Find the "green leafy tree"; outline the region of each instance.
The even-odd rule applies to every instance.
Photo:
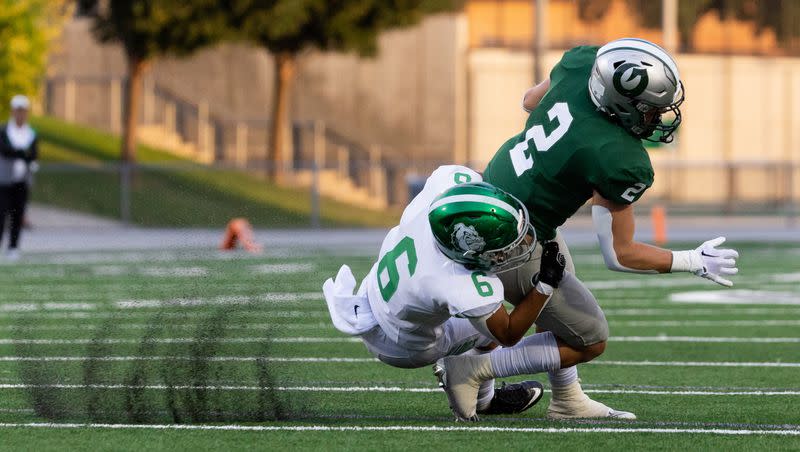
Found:
[[[280,176],[277,167],[283,160],[286,145],[284,141],[290,122],[290,98],[296,73],[298,54],[307,49],[317,49],[322,51],[355,52],[361,56],[374,56],[377,50],[377,40],[380,33],[389,29],[412,26],[422,20],[428,14],[459,9],[464,2],[457,0],[235,0],[230,2],[234,29],[238,30],[242,38],[252,42],[270,52],[274,56],[275,75],[269,152],[273,167],[270,173],[274,180]]]
[[[143,75],[154,58],[164,55],[185,56],[202,47],[216,43],[226,35],[227,16],[216,0],[175,1],[171,0],[79,0],[81,11],[93,19],[93,33],[100,42],[115,42],[122,45],[127,61],[127,75],[123,119],[123,136],[121,154],[121,160],[132,162],[136,160],[136,128]]]
[[[46,69],[47,57],[53,41],[60,33],[64,20],[69,13],[70,7],[66,0],[0,0],[0,64],[0,115],[6,118],[10,109],[8,101],[13,95],[22,94],[33,97],[37,97]]]

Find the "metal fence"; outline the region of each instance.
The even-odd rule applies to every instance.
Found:
[[[301,227],[352,223],[367,225],[359,215],[372,216],[399,211],[423,186],[426,178],[441,162],[428,161],[412,165],[400,162],[348,161],[344,167],[328,162],[305,160],[275,168],[286,185],[278,187],[270,183],[266,176],[273,168],[266,162],[251,163],[246,168],[220,163],[211,166],[188,163],[152,163],[133,166],[114,162],[83,164],[44,163],[36,177],[33,196],[36,201],[117,218],[124,222],[153,226],[216,226],[235,216],[248,216],[256,225]],[[711,215],[781,215],[792,223],[800,213],[800,165],[778,162],[717,165],[672,164],[656,167],[656,182],[637,205],[647,208],[655,204],[665,206],[672,214]],[[367,188],[344,184],[338,173],[348,171],[363,179]],[[703,196],[687,199],[687,192],[715,187]],[[347,205],[354,207],[352,216],[341,216]],[[382,206],[373,200],[381,196],[391,201]],[[756,194],[750,185],[758,183]],[[277,212],[289,212],[282,219]],[[588,214],[588,209],[581,209],[580,214]]]

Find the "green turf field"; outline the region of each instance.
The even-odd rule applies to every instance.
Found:
[[[31,254],[20,264],[0,266],[0,432],[3,448],[38,450],[73,448],[113,450],[203,449],[338,450],[432,449],[439,450],[650,450],[798,450],[800,444],[800,245],[741,245],[740,275],[734,290],[718,289],[708,281],[686,275],[640,276],[609,273],[593,250],[573,249],[579,276],[590,284],[606,312],[613,336],[604,356],[579,368],[584,387],[592,397],[640,416],[638,421],[553,422],[543,419],[549,396],[523,415],[502,418],[486,417],[476,425],[453,424],[446,402],[428,369],[398,370],[372,360],[362,344],[336,332],[330,324],[319,286],[345,261],[361,277],[372,263],[368,256],[327,255],[311,250],[270,250],[262,256],[227,255],[209,251],[164,251]],[[706,303],[687,303],[702,296]]]

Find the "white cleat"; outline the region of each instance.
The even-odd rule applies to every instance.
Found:
[[[555,389],[548,408],[547,415],[548,419],[575,419],[598,418],[608,418],[628,420],[632,420],[636,419],[636,415],[630,412],[619,411],[591,399],[581,390],[580,383],[576,382],[564,388]]]
[[[434,374],[437,378],[440,386],[448,396],[450,407],[456,417],[456,421],[479,421],[476,411],[477,399],[480,386],[482,382],[493,378],[491,374],[491,362],[487,355],[468,355],[448,356],[437,361],[433,367]]]

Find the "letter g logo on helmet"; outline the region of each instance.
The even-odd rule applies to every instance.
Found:
[[[633,63],[624,63],[617,68],[613,75],[613,85],[616,90],[623,95],[629,97],[635,97],[644,92],[648,85],[649,79],[646,68],[637,65]]]

